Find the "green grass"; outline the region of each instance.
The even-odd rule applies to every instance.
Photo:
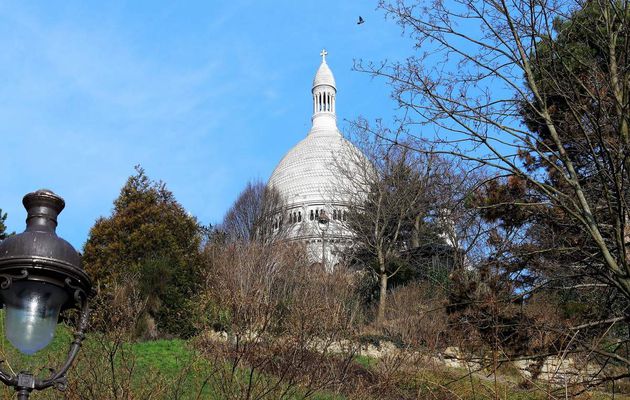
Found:
[[[135,357],[136,367],[141,370],[145,370],[154,369],[165,375],[171,375],[178,374],[184,368],[194,362],[199,362],[200,359],[184,340],[177,339],[171,340],[159,340],[135,343],[130,346]]]
[[[127,343],[119,351],[120,356],[115,363],[119,380],[130,373],[131,386],[137,396],[142,398],[145,393],[155,393],[151,398],[166,399],[175,398],[185,400],[189,399],[220,400],[225,397],[219,393],[217,380],[230,373],[228,364],[218,364],[203,357],[186,341],[179,339]],[[60,324],[58,335],[50,346],[32,356],[22,355],[7,342],[3,343],[6,359],[10,360],[13,371],[29,370],[35,371],[43,365],[49,366],[60,365],[64,360],[72,335],[69,329]],[[87,337],[76,364],[73,369],[100,367],[99,375],[107,380],[110,373],[105,355],[93,333]],[[234,375],[232,391],[238,393],[240,387],[245,387],[249,378],[248,371],[239,367]],[[310,398],[318,400],[342,400],[345,398],[325,393],[317,393]],[[44,393],[34,393],[32,398],[57,398],[57,394],[50,389]],[[259,382],[274,381],[275,377],[257,373],[253,377]],[[82,380],[77,374],[83,371],[71,371],[68,379],[77,381]],[[296,398],[300,398],[300,389],[296,389]],[[48,374],[45,369],[41,375]],[[217,374],[217,369],[224,369]]]
[[[378,360],[374,358],[368,356],[362,355],[356,355],[353,361],[367,369],[369,369],[375,366]]]
[[[131,344],[130,348],[133,355],[135,374],[133,378],[134,385],[142,385],[149,380],[162,379],[167,382],[172,382],[169,397],[173,397],[177,394],[184,399],[195,399],[198,395],[203,399],[216,398],[208,386],[203,383],[212,372],[212,368],[209,362],[195,352],[186,341],[178,339],[140,342]]]
[[[221,399],[212,389],[216,381],[211,380],[204,386],[205,379],[216,371],[217,366],[198,354],[186,341],[178,339],[160,340],[136,343],[131,346],[135,359],[137,368],[144,372],[139,375],[140,380],[148,379],[152,375],[158,374],[175,377],[184,371],[187,378],[182,383],[181,392],[184,398],[194,398],[201,391],[201,399]],[[308,398],[316,400],[345,400],[344,396],[322,392],[317,392]],[[246,386],[247,379],[249,379],[248,370],[239,368],[235,376],[236,385]],[[256,372],[254,379],[262,382],[269,381],[276,381],[276,377]],[[294,398],[299,399],[303,398],[301,389],[295,388]],[[228,365],[223,365],[218,368],[230,369]],[[190,368],[191,374],[186,373],[186,368]],[[282,386],[279,391],[283,390]]]
[[[147,391],[155,390],[154,399],[196,399],[221,400],[227,397],[220,394],[219,385],[223,376],[229,375],[229,365],[205,358],[187,341],[178,339],[125,343],[121,351],[131,357],[115,360],[117,372],[123,371],[127,363],[131,363],[129,381],[135,397],[144,398]],[[422,369],[412,373],[402,373],[395,380],[398,388],[419,398],[446,398],[483,399],[494,398],[495,390],[502,400],[534,400],[547,398],[543,391],[518,389],[514,379],[507,381],[500,380],[496,386],[492,378],[477,376],[461,378],[466,375],[466,371],[446,368]],[[48,347],[32,356],[22,355],[9,344],[1,331],[0,352],[5,362],[2,368],[13,371],[39,371],[40,375],[49,373],[43,367],[60,365],[64,360],[72,338],[71,329],[59,324],[55,338]],[[96,333],[87,336],[79,361],[68,378],[80,386],[88,384],[77,375],[91,362],[101,362],[100,366],[105,376],[109,371]],[[247,368],[238,368],[233,377],[232,387],[233,393],[238,393],[239,388],[245,387],[249,376]],[[354,357],[354,363],[377,373],[378,360],[364,355]],[[347,400],[344,396],[332,393],[318,392],[309,397],[315,400]],[[53,389],[42,393],[34,393],[32,399],[52,399],[61,398]],[[253,378],[261,382],[274,382],[276,377],[256,371]],[[608,394],[590,392],[591,399],[611,398]],[[302,389],[296,388],[291,398],[302,398]],[[5,390],[0,395],[7,398],[13,394]],[[268,399],[275,398],[271,394]]]

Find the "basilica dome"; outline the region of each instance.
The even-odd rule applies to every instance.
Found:
[[[269,184],[280,192],[288,204],[308,202],[317,202],[326,203],[344,201],[336,195],[352,187],[352,183],[345,166],[345,161],[350,157],[356,157],[359,153],[355,146],[341,136],[337,130],[324,130],[316,132],[312,132],[291,149],[283,158],[272,173]]]
[[[275,230],[284,230],[277,236],[291,240],[299,240],[307,243],[307,248],[315,262],[322,262],[328,269],[336,264],[343,249],[351,243],[352,235],[346,227],[347,210],[357,198],[357,193],[365,192],[359,187],[357,169],[362,165],[369,165],[361,152],[351,143],[342,136],[336,125],[336,83],[331,70],[325,61],[326,50],[321,53],[322,61],[314,77],[312,91],[312,126],[306,137],[289,150],[276,167],[267,184],[278,191],[284,201],[282,209],[275,218],[273,224]],[[321,222],[326,221],[324,231]]]
[[[274,170],[269,180],[269,185],[279,191],[288,205],[301,203],[316,202],[320,204],[328,204],[332,202],[343,202],[343,198],[339,199],[339,193],[352,187],[351,175],[343,165],[350,165],[347,160],[362,156],[359,150],[342,136],[336,125],[336,83],[332,72],[325,60],[326,52],[322,51],[322,61],[314,77],[312,90],[313,100],[313,106],[312,127],[307,136],[291,149],[286,154]]]

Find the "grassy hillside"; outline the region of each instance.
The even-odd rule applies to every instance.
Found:
[[[541,399],[553,398],[546,394],[543,387],[526,390],[518,387],[517,381],[508,376],[502,377],[497,382],[481,375],[467,376],[465,371],[417,367],[412,369],[400,368],[388,376],[385,372],[391,366],[372,358],[357,355],[348,373],[347,380],[357,387],[372,382],[375,389],[371,395],[369,390],[361,392],[350,386],[338,385],[342,394],[327,393],[323,391],[308,392],[299,386],[289,385],[284,382],[276,386],[279,378],[272,375],[256,372],[252,373],[245,367],[231,372],[231,364],[204,356],[194,349],[191,343],[180,339],[148,341],[132,343],[115,342],[93,334],[87,338],[76,364],[69,375],[69,387],[65,394],[54,390],[32,394],[33,399],[112,399],[116,398],[133,399],[211,399],[246,398],[245,391],[251,389],[253,398],[273,399],[278,398],[292,399],[339,400],[355,398],[368,399],[428,398],[493,399],[497,398],[510,400]],[[0,343],[5,369],[15,371],[28,370],[47,373],[40,367],[58,365],[62,362],[72,337],[69,330],[61,324],[51,346],[31,357],[20,355],[4,338]],[[609,394],[587,393],[581,397],[592,399],[610,398]],[[14,393],[3,388],[3,398],[10,398]]]
[[[196,399],[224,399],[226,393],[238,393],[241,387],[246,387],[249,376],[247,370],[237,371],[232,388],[225,387],[225,370],[230,367],[224,364],[218,365],[216,361],[207,359],[194,350],[191,344],[183,340],[177,339],[127,343],[116,343],[104,340],[96,334],[92,334],[86,339],[76,362],[68,375],[69,387],[65,393],[49,389],[43,392],[34,392],[31,397],[35,399],[80,398],[108,399],[113,398]],[[71,330],[60,324],[57,333],[52,343],[48,347],[32,356],[27,356],[20,353],[2,336],[0,343],[1,358],[5,360],[2,367],[9,371],[33,371],[40,376],[48,375],[48,367],[54,367],[63,363],[72,338]],[[323,393],[314,393],[307,398],[319,400],[340,400],[345,397]],[[278,380],[273,377],[256,374],[255,380],[259,383],[264,380],[274,383]],[[298,388],[292,389],[295,393],[290,398],[304,398],[304,392]],[[2,387],[2,398],[9,398],[13,395],[12,391]],[[281,384],[275,391],[280,395],[288,389]],[[264,398],[273,398],[274,389]],[[116,350],[113,359],[108,358]]]

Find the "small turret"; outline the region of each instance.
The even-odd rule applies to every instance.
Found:
[[[314,78],[312,91],[313,97],[313,115],[312,119],[313,125],[311,132],[321,129],[330,129],[337,130],[336,123],[336,86],[333,74],[326,62],[327,51],[324,49],[320,54],[322,57],[322,62]]]

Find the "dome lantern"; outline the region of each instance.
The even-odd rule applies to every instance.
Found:
[[[331,70],[326,62],[327,51],[324,49],[320,54],[322,57],[322,61],[317,71],[313,81],[312,96],[313,94],[313,118],[312,116],[313,127],[312,131],[319,129],[328,129],[337,130],[336,123],[336,86],[334,77]]]

